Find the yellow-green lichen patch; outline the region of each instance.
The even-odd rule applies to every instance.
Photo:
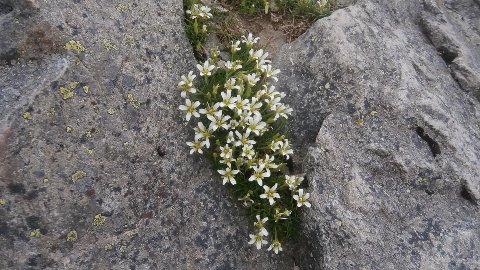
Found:
[[[48,111],[48,115],[53,117],[54,116],[56,115],[56,111],[55,107],[51,107]]]
[[[127,97],[128,102],[136,109],[138,109],[140,107],[140,103],[132,94],[128,94]]]
[[[121,3],[116,6],[116,10],[119,12],[127,12],[129,8],[127,4]]]
[[[91,156],[93,155],[93,149],[87,149],[87,154]]]
[[[66,100],[71,98],[75,95],[74,94],[73,90],[77,87],[79,83],[77,82],[71,82],[65,87],[60,87],[59,91],[62,95],[64,100]]]
[[[88,94],[89,92],[89,86],[87,85],[83,86],[82,88],[84,92],[84,93]]]
[[[99,214],[95,215],[95,216],[93,220],[93,225],[96,226],[101,226],[105,223],[106,219],[106,217],[100,214]]]
[[[50,181],[49,180],[48,178],[44,178],[43,181],[44,184],[46,184]]]
[[[65,49],[76,52],[77,53],[81,53],[85,52],[85,48],[79,41],[75,40],[69,40],[65,45]]]
[[[78,236],[76,231],[74,230],[70,231],[67,235],[67,241],[76,241]]]
[[[71,133],[73,130],[74,129],[69,126],[66,127],[66,132],[69,133]]]
[[[27,120],[28,121],[32,119],[31,113],[29,112],[24,112],[22,115],[23,119]]]
[[[109,51],[114,50],[118,50],[118,46],[112,41],[108,39],[103,39],[101,42],[101,43],[106,50]]]
[[[36,229],[30,232],[30,237],[32,237],[39,238],[41,235],[40,229]]]
[[[88,175],[84,172],[85,171],[79,170],[77,171],[73,174],[72,174],[71,178],[74,183],[80,179]]]
[[[113,245],[111,244],[107,244],[104,246],[104,250],[107,251],[111,251],[113,249]]]
[[[128,46],[132,46],[135,42],[135,40],[133,36],[127,34],[124,36],[123,43],[124,45]]]
[[[90,138],[94,135],[92,135],[92,131],[88,131],[84,133],[85,138]]]
[[[115,112],[116,111],[112,108],[108,108],[107,111],[107,112],[109,115],[113,115]]]
[[[2,198],[0,198],[0,206],[2,206],[6,204],[6,201]]]

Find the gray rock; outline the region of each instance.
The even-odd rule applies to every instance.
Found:
[[[480,63],[478,44],[478,2],[464,0],[453,4],[430,1],[359,1],[353,6],[337,11],[329,17],[316,22],[314,26],[296,41],[283,47],[284,51],[275,62],[282,71],[278,88],[287,92],[287,101],[295,110],[289,128],[299,154],[294,159],[296,168],[307,173],[308,189],[312,194],[312,208],[304,211],[304,230],[303,249],[299,248],[301,269],[477,269],[480,264],[480,213],[478,205],[480,201],[480,104],[474,97],[478,73],[475,65]],[[439,33],[455,41],[458,56],[449,64],[438,48],[441,42],[430,29],[464,29]],[[432,17],[431,6],[436,6],[450,21],[441,23],[441,16]],[[473,72],[461,73],[467,69]]]
[[[111,1],[38,1],[38,12],[31,16],[19,18],[21,24],[44,23],[57,30],[63,44],[72,40],[80,42],[85,48],[84,52],[48,50],[31,61],[14,61],[0,66],[0,118],[3,124],[13,129],[9,143],[10,173],[0,176],[0,196],[6,203],[0,206],[0,269],[248,269],[293,268],[291,256],[275,256],[268,252],[259,252],[247,243],[253,225],[228,191],[214,175],[204,157],[191,156],[185,142],[194,137],[183,124],[182,114],[176,109],[182,100],[176,87],[181,75],[194,68],[193,54],[184,34],[182,22],[182,1],[143,1],[139,3],[128,3],[127,9]],[[94,217],[100,214],[106,218],[103,224],[94,225]],[[66,235],[76,230],[77,240],[68,242]],[[9,39],[12,48],[18,48],[23,41]],[[38,238],[30,235],[37,228],[41,234]]]

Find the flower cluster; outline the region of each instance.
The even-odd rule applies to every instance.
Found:
[[[281,102],[285,95],[269,83],[276,80],[280,70],[273,68],[266,51],[254,48],[259,39],[249,34],[233,42],[228,50],[230,55],[229,59],[220,60],[218,51],[204,62],[196,66],[197,70],[182,76],[178,86],[185,103],[178,108],[185,112],[185,120],[189,122],[195,119],[194,128],[195,135],[193,141],[186,143],[191,148],[190,153],[204,153],[212,159],[214,168],[220,176],[224,185],[230,185],[235,193],[256,219],[254,223],[255,234],[251,234],[249,244],[253,244],[259,249],[268,243],[266,238],[270,236],[271,240],[268,250],[272,250],[276,253],[282,250],[281,242],[291,236],[293,224],[296,220],[296,210],[303,206],[310,207],[309,196],[301,187],[303,176],[287,175],[283,173],[287,161],[293,153],[289,140],[285,138],[282,127],[292,112],[292,108]],[[209,16],[202,13],[200,6],[188,13],[193,17]]]
[[[187,3],[185,20],[186,24],[187,35],[197,55],[202,55],[202,45],[206,40],[208,32],[208,20],[212,18],[213,16],[209,7],[204,5],[201,5],[193,1],[188,4]]]

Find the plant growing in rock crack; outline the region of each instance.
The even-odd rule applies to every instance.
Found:
[[[211,10],[208,6],[202,5],[198,3],[194,0],[188,0],[184,2],[184,9],[186,10],[185,23],[186,34],[194,50],[195,56],[198,60],[203,58],[203,45],[207,38],[209,25],[208,20],[212,18]]]
[[[238,7],[242,13],[250,14],[251,15],[264,13],[267,14],[271,11],[272,7],[277,7],[278,11],[295,16],[303,17],[310,20],[314,20],[329,15],[337,6],[335,0],[221,0],[234,5]]]
[[[216,49],[206,61],[196,66],[198,73],[191,71],[182,77],[178,85],[185,102],[178,108],[186,113],[185,118],[187,122],[194,120],[193,127],[195,134],[194,140],[186,143],[191,147],[191,154],[196,153],[205,154],[211,159],[214,169],[220,176],[224,185],[228,185],[233,192],[248,210],[254,224],[254,233],[250,234],[249,244],[254,244],[258,249],[269,244],[268,250],[273,250],[276,254],[283,249],[281,243],[293,235],[298,221],[297,209],[303,206],[310,207],[309,194],[300,188],[303,178],[299,175],[285,175],[283,171],[287,161],[293,153],[290,143],[284,134],[283,127],[292,109],[281,101],[285,94],[276,90],[270,83],[278,80],[279,69],[273,68],[266,51],[254,48],[259,39],[250,34],[232,43],[228,50],[229,60],[225,61],[219,59],[220,52]]]

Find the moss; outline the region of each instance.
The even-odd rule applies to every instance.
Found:
[[[101,42],[101,43],[106,50],[109,51],[114,50],[118,50],[118,46],[112,41],[108,39],[103,39]]]
[[[132,94],[128,94],[127,97],[128,102],[136,109],[138,109],[140,107],[140,103]]]
[[[93,220],[93,225],[96,226],[102,226],[106,221],[106,217],[100,214],[99,214],[95,215],[95,216]]]
[[[116,6],[116,10],[119,12],[127,12],[129,8],[127,4],[121,3]]]
[[[77,171],[73,174],[72,174],[71,178],[74,183],[80,179],[88,175],[84,172],[85,171],[79,170]]]
[[[70,231],[67,235],[67,241],[76,241],[78,236],[76,231],[74,230]]]
[[[30,237],[32,237],[39,238],[41,235],[40,229],[36,229],[30,232]]]
[[[0,206],[2,206],[6,204],[6,201],[2,198],[0,198]]]
[[[65,45],[65,49],[76,52],[77,53],[81,53],[85,52],[85,48],[79,41],[75,40],[69,40]]]
[[[30,112],[24,112],[22,115],[23,119],[28,120],[26,121],[32,120],[32,117]]]

